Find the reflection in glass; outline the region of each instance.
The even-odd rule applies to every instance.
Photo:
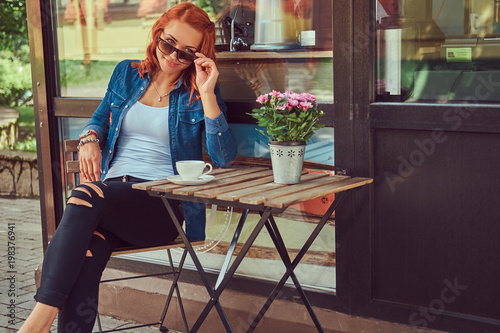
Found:
[[[500,101],[500,66],[498,62],[500,47],[500,1],[493,0],[377,0],[377,37],[376,41],[377,65],[375,88],[376,101],[412,102],[422,101],[487,103]]]
[[[82,97],[103,97],[114,66],[122,59],[143,59],[151,27],[155,19],[164,12],[168,3],[173,1],[167,1],[123,0],[58,0],[57,5],[57,30],[60,89],[61,96]]]
[[[314,93],[321,102],[333,102],[332,28],[331,15],[333,2],[329,0],[301,0],[258,1],[252,0],[232,0],[230,5],[217,15],[217,24],[219,35],[217,42],[219,64],[221,72],[220,81],[223,97],[229,101],[253,100],[258,96],[272,90],[306,92]]]
[[[287,26],[293,26],[293,33],[288,34],[286,47],[272,39],[259,39],[258,52],[249,50],[256,44],[255,33],[270,28],[265,23],[265,14],[255,15],[263,12],[262,3],[255,0],[204,1],[206,9],[217,23],[217,44],[219,65],[221,70],[220,84],[223,95],[227,100],[254,100],[256,96],[272,90],[306,92],[314,93],[320,102],[333,102],[332,41],[331,20],[332,0],[282,0],[273,2],[275,14],[283,18],[279,12],[287,12]],[[123,59],[142,59],[150,37],[151,26],[160,15],[178,1],[170,0],[57,0],[57,27],[60,92],[61,96],[101,98],[105,93],[107,84],[115,65]]]

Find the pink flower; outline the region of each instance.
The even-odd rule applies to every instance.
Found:
[[[313,107],[313,105],[309,102],[300,102],[300,107],[301,107],[303,111],[307,111],[308,109]]]
[[[270,91],[272,92],[268,94],[275,97],[281,97],[279,96],[283,94],[277,91],[273,90],[274,91]]]
[[[297,106],[299,105],[299,101],[295,99],[290,99],[290,97],[287,101],[287,104],[292,107]]]
[[[289,97],[289,99],[293,99],[296,100],[300,98],[300,95],[291,91],[287,91],[286,90],[285,95]]]
[[[312,102],[316,102],[316,98],[315,95],[308,93],[302,93],[301,96],[308,101]]]
[[[262,95],[260,95],[257,99],[256,101],[261,104],[264,104],[269,101],[268,95],[266,94]]]
[[[314,130],[325,126],[317,123],[319,117],[323,115],[322,111],[317,110],[317,104],[315,95],[307,93],[296,93],[292,91],[285,91],[284,93],[274,90],[266,94],[260,96],[255,100],[264,106],[259,109],[254,109],[251,115],[258,120],[262,124],[266,123],[267,133],[260,131],[271,140],[284,141],[308,141],[314,133]],[[302,124],[298,127],[294,124],[300,123],[299,119],[302,119]],[[267,135],[274,132],[277,134]]]

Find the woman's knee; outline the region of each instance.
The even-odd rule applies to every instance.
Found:
[[[87,251],[85,257],[86,257],[80,273],[85,276],[94,276],[94,274],[99,273],[100,274],[104,269],[111,255],[115,245],[113,238],[108,239],[103,235],[100,232],[96,231],[93,236],[88,246]]]
[[[104,235],[97,231],[94,231],[93,236],[96,236],[100,238],[105,241],[106,241],[106,239]],[[89,249],[88,248],[86,255],[86,257],[93,257],[93,254],[91,250]]]

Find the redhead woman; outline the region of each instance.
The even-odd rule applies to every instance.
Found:
[[[236,157],[236,142],[226,120],[226,109],[216,83],[219,74],[215,62],[215,26],[203,10],[190,3],[182,3],[169,9],[153,26],[151,42],[147,48],[146,59],[139,61],[126,60],[118,64],[113,73],[105,96],[80,136],[79,155],[81,174],[87,181],[75,188],[67,202],[67,207],[45,254],[40,287],[35,295],[36,305],[19,332],[47,333],[58,313],[58,332],[91,332],[96,317],[99,281],[113,249],[119,244],[125,243],[140,246],[154,246],[166,244],[178,236],[175,226],[168,218],[161,199],[148,196],[144,191],[132,189],[132,183],[166,178],[177,173],[175,162],[179,160],[202,159],[202,140],[212,161],[219,167],[228,167]],[[185,220],[188,239],[204,240],[205,220],[204,205],[184,202],[178,212]]]

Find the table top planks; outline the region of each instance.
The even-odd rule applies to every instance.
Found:
[[[272,170],[265,168],[256,168],[256,172],[252,172],[250,168],[245,169],[240,172],[235,172],[226,174],[223,178],[215,176],[214,180],[206,184],[202,185],[197,185],[185,186],[173,190],[173,194],[180,195],[191,195],[200,191],[211,189],[215,190],[217,189],[221,189],[227,186],[235,184],[240,184],[243,182],[254,179],[258,179],[267,176],[272,175]]]
[[[269,207],[280,208],[287,207],[294,204],[310,200],[318,197],[322,197],[334,193],[336,193],[371,183],[373,179],[357,177],[355,178],[341,179],[310,188],[304,191],[296,192],[292,194],[270,199],[265,202],[265,205]]]
[[[260,190],[257,188],[257,192],[253,194],[248,194],[243,196],[238,199],[241,203],[256,205],[261,204],[271,199],[292,194],[293,193],[299,192],[318,185],[323,183],[321,179],[327,177],[327,174],[311,173],[312,174],[301,175],[301,183],[290,185],[284,185],[278,188],[272,189]]]
[[[274,183],[271,169],[263,167],[249,167],[244,168],[214,169],[211,174],[216,178],[212,181],[201,185],[176,185],[166,179],[135,184],[132,188],[155,192],[161,194],[171,193],[177,197],[184,197],[188,201],[192,197],[211,199],[225,201],[239,202],[246,205],[261,205],[274,208],[282,209],[291,205],[327,195],[336,193],[371,183],[373,179],[369,178],[332,175],[324,173],[306,173],[302,175],[300,184],[287,185]]]

